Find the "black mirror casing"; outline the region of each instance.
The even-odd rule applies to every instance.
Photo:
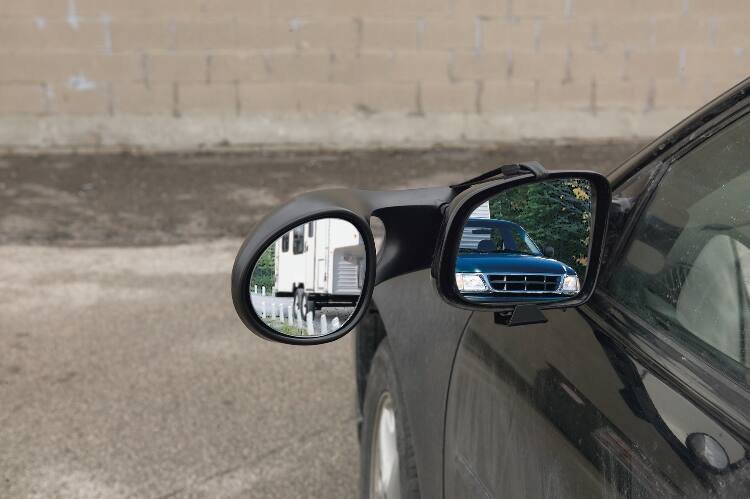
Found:
[[[554,257],[555,253],[555,251],[553,247],[551,246],[545,246],[544,249],[544,254],[545,256],[550,258]]]
[[[456,194],[451,188],[443,188],[394,191],[368,191],[348,189],[323,190],[301,195],[271,213],[256,226],[243,243],[235,260],[231,280],[232,297],[235,310],[246,327],[262,338],[290,344],[320,344],[338,339],[353,329],[364,315],[370,302],[374,286],[378,283],[402,274],[430,267],[442,220],[441,208]],[[364,242],[366,270],[361,294],[354,311],[345,324],[334,333],[318,336],[291,336],[280,333],[267,326],[252,307],[247,298],[252,271],[265,249],[278,238],[298,225],[321,218],[338,218],[350,222],[360,233]],[[369,223],[370,216],[376,216],[384,223],[386,238],[376,259],[374,239]]]
[[[235,260],[231,280],[232,296],[235,309],[246,327],[262,338],[290,344],[318,344],[336,340],[351,330],[361,318],[371,297],[375,279],[375,248],[373,236],[368,221],[362,214],[368,211],[354,191],[342,190],[321,191],[303,195],[273,212],[264,219],[244,241]],[[323,336],[289,336],[274,330],[264,323],[250,304],[247,298],[252,271],[263,252],[270,244],[285,233],[304,223],[323,218],[336,218],[350,222],[361,234],[365,249],[366,268],[362,291],[356,307],[349,320],[333,333]]]
[[[530,307],[529,301],[505,302],[472,302],[463,298],[457,287],[454,269],[460,240],[465,222],[477,205],[488,198],[509,189],[527,184],[553,179],[575,178],[588,180],[596,190],[596,195],[592,203],[592,229],[586,276],[580,292],[571,298],[558,301],[542,302],[532,304],[539,310],[557,308],[577,307],[588,301],[594,291],[601,263],[607,226],[609,208],[611,201],[611,190],[608,180],[603,175],[589,171],[547,171],[543,170],[525,174],[517,174],[498,180],[486,180],[468,187],[454,198],[447,207],[441,233],[432,267],[432,275],[438,291],[442,298],[453,306],[471,310],[480,310],[500,312],[513,312],[517,306]]]

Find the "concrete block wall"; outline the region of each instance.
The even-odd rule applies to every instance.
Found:
[[[108,148],[183,149],[232,145],[399,146],[500,142],[527,139],[591,139],[653,136],[750,73],[750,4],[743,0],[72,0],[4,0],[0,5],[0,146],[8,149],[39,148]]]

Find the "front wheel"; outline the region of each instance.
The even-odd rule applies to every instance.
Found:
[[[375,354],[367,381],[363,410],[364,417],[362,439],[360,447],[360,497],[364,499],[416,499],[420,497],[417,475],[416,460],[412,445],[409,427],[404,409],[403,399],[396,379],[393,360],[387,341],[383,340]]]

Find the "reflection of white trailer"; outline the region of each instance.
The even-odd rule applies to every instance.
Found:
[[[489,239],[489,235],[485,233],[476,233],[472,228],[464,227],[463,234],[459,245],[463,248],[471,248],[476,249],[481,241],[485,239]],[[489,201],[485,201],[476,208],[469,216],[469,218],[476,219],[489,219],[491,218]]]
[[[365,270],[364,245],[358,230],[350,223],[340,219],[323,219],[301,225],[279,238],[275,244],[275,279],[277,296],[293,296],[297,307],[303,312],[318,310],[323,307],[354,306],[361,293]]]

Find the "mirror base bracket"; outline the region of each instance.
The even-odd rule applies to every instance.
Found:
[[[537,306],[532,304],[527,305],[516,305],[511,313],[504,313],[496,312],[494,315],[494,323],[509,326],[517,326],[522,325],[546,323],[548,320]]]

